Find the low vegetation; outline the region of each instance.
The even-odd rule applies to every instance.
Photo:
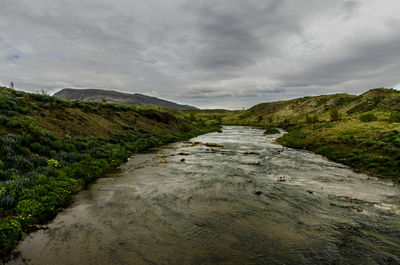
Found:
[[[204,122],[206,121],[210,123],[219,124],[226,124],[226,122],[224,122],[225,118],[233,115],[237,113],[239,113],[239,111],[233,111],[221,109],[207,109],[203,110],[199,110],[177,111],[171,111],[172,114],[183,119],[189,120],[193,120],[193,116],[199,122]]]
[[[369,91],[359,96],[344,94],[300,98],[286,101],[259,104],[245,111],[241,111],[225,117],[223,123],[230,124],[280,127],[285,129],[289,132],[277,141],[289,147],[307,149],[323,155],[334,161],[342,163],[352,167],[356,170],[380,177],[389,177],[396,181],[400,181],[400,92],[392,89],[377,88]]]
[[[31,94],[0,87],[0,232],[0,256],[10,252],[26,232],[36,229],[55,216],[61,207],[67,204],[71,195],[106,172],[126,161],[131,154],[164,144],[190,138],[196,135],[216,130],[220,127],[217,124],[203,121],[197,123],[196,118],[189,121],[175,116],[170,113],[152,108],[137,108],[130,106],[115,104],[62,100],[43,94]]]
[[[372,175],[391,178],[398,181],[400,174],[400,136],[398,126],[390,126],[386,127],[379,123],[371,124],[363,124],[357,123],[357,120],[350,120],[334,124],[326,123],[321,123],[315,126],[307,127],[301,126],[295,126],[289,129],[289,133],[280,138],[279,142],[289,147],[307,149],[323,155],[330,159],[344,164],[350,166],[359,171],[368,173]]]
[[[376,121],[379,119],[372,113],[367,113],[365,114],[364,114],[360,116],[360,120],[364,122],[369,122]]]
[[[278,134],[280,133],[279,129],[278,129],[274,127],[270,127],[266,129],[264,133],[264,134],[269,135],[274,134]]]

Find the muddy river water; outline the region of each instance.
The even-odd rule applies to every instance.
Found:
[[[400,264],[400,188],[398,184],[357,173],[342,165],[331,162],[320,156],[307,151],[290,149],[273,143],[279,135],[264,136],[261,130],[242,127],[224,127],[222,133],[212,133],[193,138],[191,142],[220,143],[224,147],[209,147],[203,144],[175,143],[148,153],[135,155],[115,172],[106,175],[75,196],[72,205],[48,224],[48,229],[31,233],[19,246],[20,256],[9,264],[160,264]]]

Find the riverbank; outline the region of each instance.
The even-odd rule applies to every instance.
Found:
[[[0,182],[0,256],[5,256],[16,246],[24,234],[37,229],[56,216],[60,208],[67,204],[71,195],[79,191],[89,183],[127,160],[132,154],[179,140],[183,140],[218,129],[219,125],[193,122],[178,118],[167,112],[152,108],[139,108],[124,105],[63,100],[57,99],[44,94],[40,95],[21,92],[5,88],[0,88],[0,105],[1,109],[0,122]]]
[[[71,206],[47,225],[47,229],[31,233],[18,247],[19,255],[6,265],[39,265],[94,264],[98,265],[121,264],[147,265],[152,264],[230,264],[283,264],[287,265],[318,264],[399,264],[400,222],[399,186],[388,180],[376,179],[353,171],[348,167],[328,160],[321,156],[304,150],[283,147],[273,142],[283,134],[266,135],[263,130],[246,127],[223,126],[222,132],[205,134],[190,140],[194,144],[179,142],[134,156],[115,171],[109,173],[76,195]],[[199,142],[219,144],[219,147],[210,147]]]
[[[224,124],[250,125],[267,128],[272,127],[281,127],[289,132],[277,142],[289,147],[305,149],[321,154],[334,161],[350,166],[357,171],[366,173],[376,177],[389,178],[398,182],[400,178],[400,92],[392,89],[379,88],[371,90],[359,96],[344,94],[329,95],[299,98],[291,100],[259,104],[247,110],[226,116],[222,120]]]
[[[279,139],[278,142],[287,147],[306,149],[322,155],[333,161],[341,163],[351,167],[357,171],[366,173],[372,176],[389,178],[395,181],[400,181],[400,135],[398,126],[382,122],[362,123],[353,120],[346,121],[326,122],[317,123],[309,126],[299,125],[288,128],[288,133]]]

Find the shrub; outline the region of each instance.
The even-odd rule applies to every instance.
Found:
[[[180,131],[184,133],[187,132],[189,132],[191,130],[189,126],[186,124],[182,124],[181,128],[180,126]]]
[[[128,125],[122,125],[122,128],[125,130],[134,130],[136,129],[132,126]]]
[[[32,151],[38,154],[47,156],[51,156],[51,151],[50,147],[39,144],[41,143],[35,142],[30,145]]]
[[[22,236],[22,229],[21,225],[17,220],[11,219],[4,219],[0,220],[0,255],[4,255],[15,247]]]
[[[372,113],[368,113],[364,114],[360,116],[360,120],[363,122],[369,122],[376,121],[377,119],[377,117]]]
[[[307,113],[306,118],[306,122],[309,124],[313,124],[318,122],[318,118],[317,114],[312,115],[314,116],[309,116]]]
[[[289,147],[298,148],[303,148],[305,145],[304,139],[307,137],[305,133],[303,131],[299,130],[292,130],[287,133],[280,138],[279,139],[280,142]]]
[[[280,132],[277,128],[271,127],[269,128],[267,128],[265,132],[263,133],[267,135],[274,134],[279,134]]]
[[[23,128],[25,129],[29,127],[29,126],[33,121],[31,118],[23,116],[15,116],[11,118],[7,124],[8,127],[13,128]]]
[[[389,117],[389,122],[393,123],[394,122],[400,122],[400,112],[392,112]]]
[[[190,113],[189,116],[189,121],[193,122],[196,121],[196,115],[195,117],[194,113]]]
[[[0,196],[0,209],[10,209],[14,207],[15,205],[15,199],[11,197],[4,197]]]
[[[55,168],[61,167],[60,166],[60,165],[58,161],[54,159],[49,159],[47,162],[48,166]]]
[[[398,148],[400,148],[400,139],[396,139],[392,142],[393,146],[394,146]]]
[[[331,110],[330,113],[330,117],[331,121],[338,121],[340,118],[340,114],[338,109],[336,108],[335,108]]]
[[[35,200],[27,199],[29,200],[23,200],[18,203],[16,207],[16,211],[19,216],[24,217],[29,217],[27,218],[34,217],[38,217],[43,213],[45,209],[41,203]]]

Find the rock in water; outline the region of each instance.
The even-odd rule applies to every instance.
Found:
[[[223,147],[224,145],[216,143],[210,143],[208,142],[204,144],[208,147]]]

